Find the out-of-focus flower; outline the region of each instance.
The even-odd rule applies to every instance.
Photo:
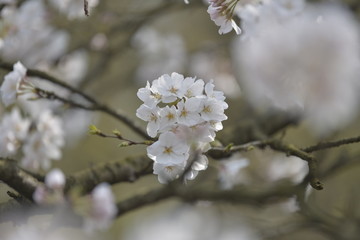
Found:
[[[335,129],[351,120],[358,108],[358,94],[360,82],[358,77],[360,72],[359,55],[360,49],[359,26],[347,10],[337,5],[323,4],[319,5],[307,5],[304,11],[285,21],[274,20],[274,14],[262,15],[256,25],[254,36],[248,41],[237,40],[235,44],[235,56],[241,66],[242,84],[249,100],[255,105],[268,105],[288,111],[296,111],[302,113],[309,121],[311,127],[319,134]],[[336,34],[331,30],[336,29]]]
[[[127,229],[121,239],[130,240],[155,240],[159,239],[159,233],[161,233],[161,239],[172,240],[251,240],[260,239],[254,232],[242,219],[237,216],[236,220],[226,217],[226,214],[219,214],[209,208],[205,208],[189,206],[182,206],[175,209],[171,209],[160,214],[146,218],[136,219],[136,224],[129,224],[133,227]],[[233,224],[235,220],[236,224]]]
[[[159,32],[151,28],[143,28],[138,31],[133,39],[133,43],[139,53],[139,57],[141,61],[136,73],[137,78],[141,81],[144,82],[149,79],[154,79],[166,72],[183,72],[187,58],[187,54],[182,37],[174,33],[168,34]]]
[[[14,64],[13,71],[10,72],[6,75],[5,75],[3,84],[2,84],[0,89],[2,100],[5,106],[8,106],[16,102],[17,97],[20,93],[20,86],[23,81],[25,81],[26,73],[27,69],[20,63],[22,62],[16,62],[18,63]]]
[[[228,159],[220,161],[219,168],[219,172],[218,176],[221,189],[230,189],[235,185],[241,183],[242,176],[241,178],[240,174],[240,170],[248,166],[249,165],[249,161],[238,154],[234,154],[231,158],[232,159]]]
[[[65,185],[65,180],[66,182],[65,176],[61,170],[59,169],[53,169],[46,175],[45,180],[45,185],[50,188],[53,189],[63,189]]]
[[[3,38],[3,46],[0,50],[0,56],[9,61],[15,61],[19,59],[29,67],[32,67],[41,62],[54,60],[60,56],[65,51],[68,40],[68,34],[63,31],[59,31],[55,29],[48,24],[48,19],[46,9],[42,0],[31,0],[23,3],[19,8],[13,7],[6,7],[1,13],[5,32],[2,32]]]
[[[308,167],[307,162],[297,157],[291,156],[286,156],[285,154],[276,152],[270,149],[261,150],[257,149],[253,150],[243,154],[243,158],[244,157],[249,160],[247,167],[240,169],[239,177],[241,182],[245,184],[267,184],[270,182],[274,182],[282,180],[286,180],[290,181],[294,183],[300,183],[304,178],[308,172]]]
[[[90,232],[97,230],[103,230],[109,227],[117,213],[117,209],[115,204],[115,200],[110,185],[106,183],[102,183],[97,185],[94,189],[89,197],[89,210],[84,217],[84,225],[85,231]]]
[[[214,86],[211,81],[204,86],[204,81],[200,79],[190,78],[186,78],[182,75],[177,73],[173,73],[170,76],[166,74],[153,81],[151,86],[148,81],[145,88],[139,89],[137,95],[144,102],[137,110],[136,115],[143,120],[148,121],[147,130],[149,136],[154,137],[160,134],[158,140],[147,148],[148,155],[154,162],[154,174],[157,174],[160,182],[164,183],[178,178],[185,169],[190,169],[185,175],[183,179],[193,180],[200,170],[206,170],[208,162],[206,157],[201,154],[209,150],[209,142],[213,141],[215,137],[215,132],[222,129],[221,121],[228,119],[223,111],[229,107],[225,102],[224,94],[220,91],[214,90]]]
[[[37,186],[34,193],[33,194],[33,198],[36,203],[41,204],[56,204],[63,203],[64,201],[64,194],[63,190],[65,186],[65,180],[66,182],[65,176],[61,170],[59,169],[54,169],[45,175],[45,183],[46,184]]]
[[[23,148],[23,154],[22,165],[28,168],[35,169],[41,168],[46,169],[50,168],[50,160],[59,160],[62,154],[60,149],[64,144],[64,136],[61,119],[55,116],[49,111],[44,111],[40,116],[36,125],[36,131],[33,131],[28,138]]]
[[[191,56],[189,66],[191,75],[197,76],[203,79],[213,79],[217,89],[221,90],[227,97],[237,97],[241,94],[239,84],[236,79],[233,72],[232,67],[232,63],[230,58],[226,57],[219,51],[200,51]]]
[[[27,136],[30,125],[30,120],[28,119],[22,118],[20,112],[17,108],[13,108],[10,114],[7,114],[4,116],[0,125],[0,150],[1,156],[9,156],[15,154],[21,145],[22,142]]]

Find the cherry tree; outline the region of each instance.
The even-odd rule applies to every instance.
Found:
[[[154,1],[44,0],[0,0],[0,72],[1,76],[0,165],[0,224],[1,238],[6,240],[19,239],[123,239],[127,240],[158,239],[304,239],[357,239],[360,234],[358,206],[359,155],[360,83],[360,5],[358,1],[252,0],[158,0]]]

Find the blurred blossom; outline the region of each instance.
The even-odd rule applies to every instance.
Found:
[[[240,172],[241,170],[249,165],[249,161],[241,156],[239,153],[235,153],[228,159],[220,161],[219,166],[218,175],[220,186],[223,189],[229,189],[233,188],[236,184],[241,184],[242,182],[243,177]]]
[[[55,7],[62,13],[67,16],[70,20],[77,18],[85,18],[86,16],[84,10],[84,0],[50,0],[50,3]],[[91,15],[91,10],[98,5],[99,1],[100,0],[88,0],[88,7]]]
[[[167,72],[182,72],[187,58],[187,55],[183,40],[180,36],[174,33],[172,34],[163,34],[152,28],[143,28],[139,31],[138,31],[133,39],[133,43],[139,53],[140,63],[136,74],[138,79],[143,82],[152,79],[154,79]]]
[[[240,218],[234,219],[226,219],[223,215],[219,215],[207,208],[197,208],[188,206],[172,210],[146,218],[138,219],[133,227],[126,231],[124,235],[121,239],[128,240],[156,240],[160,239],[173,240],[242,240],[250,240],[259,239],[254,233],[251,228],[242,222]]]
[[[80,82],[84,76],[87,70],[88,64],[88,54],[84,51],[80,50],[76,50],[78,51],[75,51],[70,54],[68,54],[61,58],[59,63],[57,64],[56,68],[53,68],[49,69],[52,73],[55,76],[60,78],[61,80],[66,82],[73,86],[77,86]]]
[[[37,120],[36,125],[36,130],[31,132],[23,148],[23,152],[22,165],[27,168],[34,169],[40,169],[38,168],[48,169],[51,165],[50,160],[59,160],[62,155],[61,148],[64,144],[64,133],[62,127],[62,123],[61,119],[57,117],[51,112],[45,109],[40,115]]]
[[[9,114],[4,115],[0,125],[0,133],[1,131],[0,140],[0,155],[3,157],[14,155],[17,151],[27,136],[30,125],[30,120],[22,117],[18,108],[13,108]]]
[[[307,5],[303,11],[285,21],[279,20],[277,13],[268,8],[257,20],[252,26],[254,32],[247,40],[239,39],[235,42],[234,57],[241,66],[241,83],[251,103],[258,106],[264,105],[291,111],[296,111],[301,113],[305,116],[316,133],[321,134],[339,127],[349,122],[356,113],[358,106],[358,93],[360,84],[359,75],[359,55],[360,49],[359,26],[351,14],[345,9],[337,5],[325,4]]]
[[[56,169],[58,168],[52,170],[46,175],[45,180],[45,185],[51,189],[63,189],[65,185],[65,181],[66,181],[64,173],[59,169]]]
[[[91,40],[90,45],[93,50],[97,50],[98,51],[103,49],[108,44],[108,40],[106,35],[102,33],[97,33],[96,36],[95,34]]]
[[[230,59],[223,56],[217,52],[199,52],[191,56],[189,66],[191,75],[197,76],[203,79],[214,79],[214,83],[218,89],[224,92],[227,97],[238,97],[240,93],[240,89],[232,70],[231,65]]]
[[[84,224],[84,228],[86,232],[92,232],[95,230],[104,230],[110,226],[117,213],[117,208],[115,203],[115,199],[110,185],[106,183],[101,183],[95,187],[90,196],[89,201],[89,212],[85,213]]]
[[[298,183],[301,182],[308,172],[307,162],[297,157],[291,156],[286,156],[285,154],[276,152],[270,149],[261,150],[259,149],[255,149],[243,155],[249,160],[249,164],[247,168],[241,169],[239,174],[242,176],[242,179],[246,184],[257,183],[261,182],[267,184],[270,182],[273,182],[286,179],[294,183]]]
[[[69,239],[66,237],[62,237],[62,235],[60,234],[50,234],[50,232],[45,230],[41,230],[41,228],[34,227],[23,225],[16,229],[15,230],[12,234],[4,239],[5,240],[62,240]]]
[[[6,76],[5,74],[4,80],[1,86],[0,90],[2,101],[6,107],[16,102],[17,97],[20,93],[21,83],[25,81],[26,73],[27,69],[23,66],[21,62],[16,62],[18,63],[14,64],[13,71],[9,72]]]
[[[45,183],[43,186],[42,184],[37,186],[33,194],[33,198],[36,203],[39,204],[56,204],[63,203],[64,201],[64,194],[63,190],[65,186],[65,180],[66,182],[65,176],[61,170],[59,169],[54,169],[52,170],[46,174],[45,179]]]
[[[48,23],[48,18],[46,15],[46,10],[42,0],[31,0],[23,2],[19,9],[12,7],[7,7],[1,11],[1,15],[4,27],[1,30],[0,34],[3,35],[3,46],[0,50],[0,56],[8,61],[15,61],[20,60],[28,66],[32,67],[43,61],[52,61],[59,57],[65,50],[68,40],[68,35],[66,32],[57,30],[51,27]]]

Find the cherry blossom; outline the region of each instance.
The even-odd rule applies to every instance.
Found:
[[[89,197],[89,202],[90,206],[89,210],[84,217],[84,227],[85,231],[90,232],[97,230],[103,230],[109,227],[117,213],[117,209],[115,203],[115,199],[111,189],[110,185],[106,183],[101,183],[94,188]]]
[[[213,141],[217,131],[222,129],[221,121],[228,119],[223,111],[229,107],[225,102],[224,94],[220,91],[214,90],[214,85],[211,81],[205,85],[203,80],[184,76],[177,73],[172,73],[171,75],[165,74],[154,80],[151,85],[148,81],[146,87],[139,89],[137,95],[144,102],[137,110],[136,115],[143,120],[148,122],[147,129],[149,136],[154,137],[159,136],[157,141],[147,148],[148,155],[154,162],[154,174],[158,175],[159,182],[166,183],[179,177],[186,168],[190,170],[184,174],[184,180],[192,180],[197,176],[198,172],[206,169],[208,164],[208,159],[202,154],[209,150],[209,142]]]
[[[9,106],[15,102],[20,90],[20,85],[22,81],[24,81],[26,74],[27,69],[23,66],[21,62],[17,62],[14,66],[13,71],[10,72],[4,77],[4,81],[0,89],[2,100],[5,106]]]

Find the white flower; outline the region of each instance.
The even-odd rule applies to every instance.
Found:
[[[143,120],[148,122],[147,129],[147,133],[148,133],[150,137],[156,137],[157,134],[160,127],[160,117],[159,113],[160,109],[157,107],[151,108],[143,104],[137,109],[136,116]]]
[[[201,101],[200,108],[201,109],[200,114],[203,120],[204,119],[206,121],[222,121],[227,119],[227,117],[224,113],[224,107],[222,103],[221,105],[221,102],[211,98],[209,99],[204,99]]]
[[[213,98],[219,101],[219,103],[221,103],[224,109],[226,109],[228,108],[228,104],[224,101],[225,99],[224,93],[222,91],[218,91],[214,90],[215,85],[213,84],[213,80],[210,80],[205,86],[205,93],[209,98]]]
[[[177,104],[178,110],[178,122],[187,126],[192,126],[197,124],[203,121],[200,117],[199,112],[199,110],[202,99],[194,97],[192,98],[185,100],[187,101],[182,100]]]
[[[166,132],[161,134],[158,141],[157,141],[147,148],[148,156],[156,162],[164,164],[180,164],[184,162],[188,159],[189,155],[188,150],[189,152],[189,146],[184,142],[177,138],[175,134],[171,132]]]
[[[204,81],[200,79],[199,79],[195,81],[195,78],[188,77],[186,78],[185,78],[182,84],[182,92],[183,92],[185,97],[188,98],[190,98],[202,95],[204,88]]]
[[[20,140],[24,140],[27,135],[30,124],[31,123],[29,119],[22,118],[20,112],[18,108],[13,108],[10,114],[7,114],[3,117],[2,122],[0,127],[2,130],[2,132],[6,131],[10,131],[14,133],[15,137]]]
[[[177,98],[181,98],[184,94],[182,90],[182,83],[184,79],[183,75],[177,74],[179,73],[172,73],[171,76],[170,76],[166,74],[162,76],[158,79],[158,84],[157,89],[162,96],[162,102],[165,103],[169,103],[174,102]]]
[[[161,98],[161,94],[156,91],[155,87],[151,88],[149,83],[148,81],[145,88],[140,88],[137,93],[138,98],[143,101],[145,105],[151,108],[153,107],[160,102]]]
[[[62,154],[60,149],[64,144],[64,135],[60,118],[56,117],[50,111],[44,110],[41,114],[36,125],[36,131],[32,132],[28,138],[23,148],[24,158],[23,156],[22,162],[23,166],[34,169],[38,169],[40,167],[47,170],[50,166],[50,160],[56,160],[60,159]]]
[[[250,164],[249,163],[248,159],[242,157],[236,154],[231,159],[223,160],[220,162],[218,175],[220,186],[223,189],[229,189],[233,188],[233,186],[239,183],[241,178],[239,178],[239,174],[240,170],[248,166]]]
[[[191,145],[191,144],[200,142],[204,142],[208,143],[213,141],[215,136],[214,135],[211,128],[210,124],[206,122],[202,122],[202,123],[191,126],[190,127],[182,124],[176,125],[169,129],[169,131],[173,132],[178,138],[186,142]]]
[[[17,108],[13,108],[10,114],[7,114],[4,116],[0,126],[0,130],[2,133],[0,136],[0,152],[2,156],[7,156],[15,154],[19,147],[20,147],[21,143],[26,137],[28,133],[28,130],[30,126],[30,120],[22,118],[18,109]]]
[[[65,181],[66,181],[64,173],[59,169],[56,168],[56,169],[51,170],[45,177],[45,184],[48,188],[53,189],[63,189],[65,185]]]
[[[153,168],[154,169],[153,173],[159,176],[158,177],[159,182],[164,184],[176,179],[181,175],[184,170],[184,166],[185,167],[184,163],[178,164],[172,164],[172,165],[155,162]]]
[[[240,29],[232,18],[232,14],[234,10],[236,3],[234,5],[234,2],[238,2],[238,0],[229,0],[229,2],[221,0],[209,0],[210,4],[207,11],[209,14],[211,19],[216,25],[220,27],[219,31],[219,34],[225,34],[229,32],[233,29],[235,30],[236,34],[240,34],[241,33],[241,29]]]
[[[165,129],[169,126],[173,125],[174,124],[178,121],[177,111],[175,106],[170,106],[172,107],[166,106],[160,110],[160,118],[161,116],[160,122],[161,130]]]
[[[19,62],[17,62],[14,66],[14,70],[6,75],[5,75],[3,84],[2,85],[0,89],[2,100],[5,106],[8,106],[14,103],[15,103],[16,99],[18,95],[21,81],[23,81],[26,75],[26,68]]]
[[[94,230],[103,230],[109,227],[117,213],[117,207],[116,209],[115,199],[111,189],[110,185],[106,183],[101,183],[95,187],[90,196],[90,210],[85,217],[84,222],[84,227],[87,232],[91,232]]]

